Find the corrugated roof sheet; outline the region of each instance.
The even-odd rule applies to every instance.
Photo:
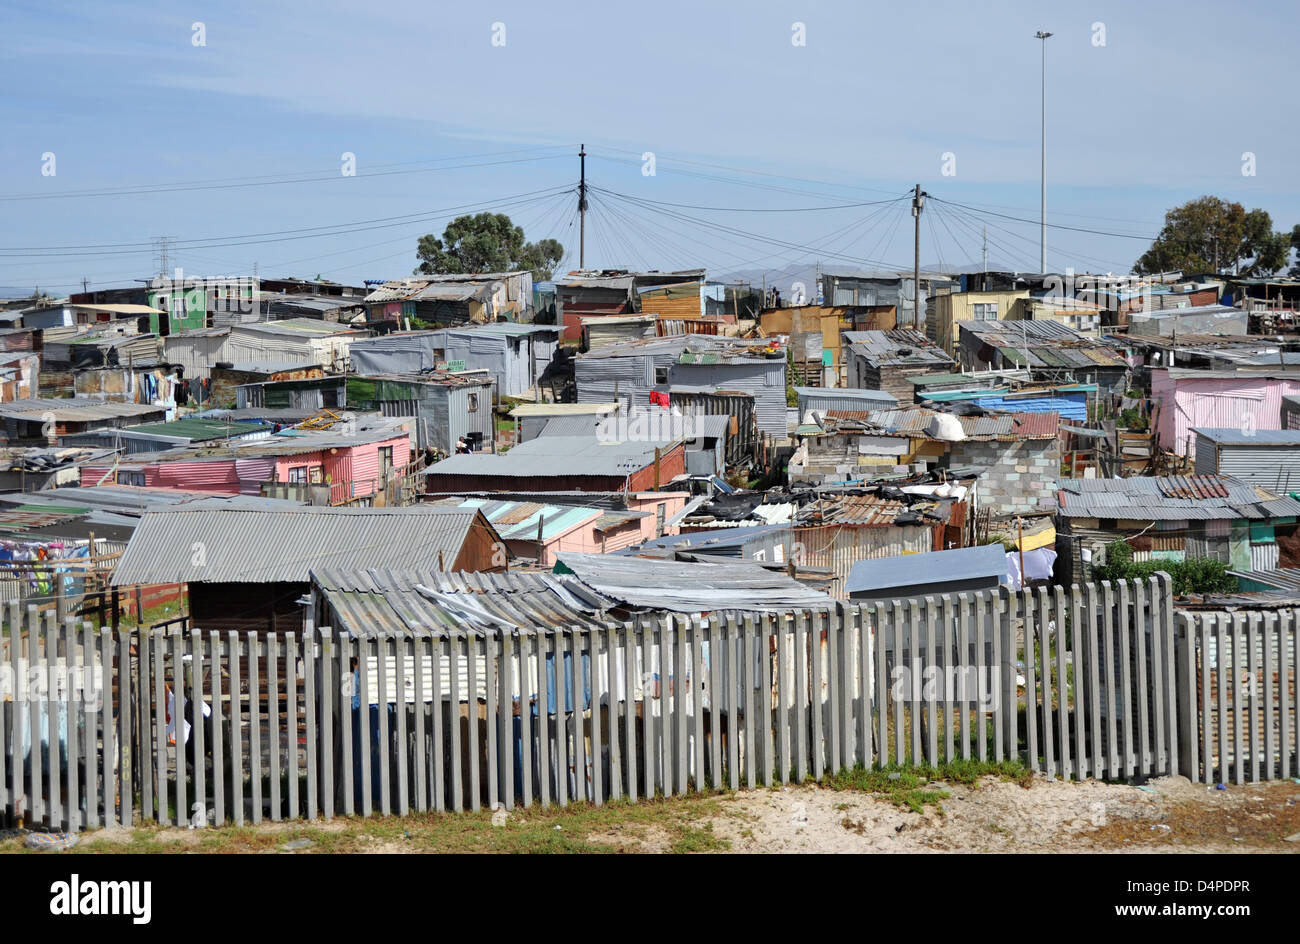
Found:
[[[312,567],[359,567],[381,558],[395,567],[438,569],[439,551],[445,568],[452,569],[473,523],[480,515],[477,509],[433,507],[375,508],[305,507],[273,510],[198,506],[146,512],[113,574],[114,584],[245,582],[305,582]]]
[[[526,477],[549,476],[625,476],[654,464],[656,447],[663,451],[676,443],[670,440],[603,442],[593,434],[583,436],[561,435],[537,437],[514,447],[504,454],[479,453],[454,455],[429,467],[425,473],[430,479],[430,487],[436,489],[436,477],[443,475],[472,476],[517,476]]]
[[[1194,432],[1212,442],[1225,445],[1267,447],[1300,447],[1300,430],[1291,429],[1285,430],[1259,430],[1251,432],[1245,432],[1237,428],[1217,428],[1195,427]]]
[[[579,506],[564,506],[538,502],[507,500],[496,501],[474,498],[463,501],[460,507],[479,508],[493,525],[504,540],[537,540],[539,518],[542,523],[542,542],[550,541],[580,525],[592,521],[603,513],[601,509]]]
[[[313,567],[310,574],[313,584],[333,610],[340,628],[356,637],[438,634],[454,632],[539,632],[558,626],[603,625],[614,602],[592,592],[574,577],[547,573],[510,572],[501,574],[441,572],[431,569]]]
[[[107,401],[84,397],[68,398],[38,398],[0,403],[0,418],[11,418],[29,422],[40,421],[43,413],[50,412],[56,422],[86,422],[104,419],[129,418],[165,412],[165,408],[157,405]]]
[[[559,553],[559,563],[597,593],[631,606],[691,613],[721,610],[759,610],[803,606],[825,606],[833,602],[826,595],[808,588],[784,574],[771,572],[755,563],[687,563],[629,556]]]
[[[858,561],[853,564],[845,585],[846,593],[875,591],[920,584],[937,584],[981,578],[1004,578],[1007,573],[1006,552],[1000,543],[981,546]]]
[[[1078,517],[1137,520],[1257,520],[1300,515],[1300,503],[1288,497],[1280,498],[1265,490],[1231,477],[1209,476],[1186,477],[1135,477],[1124,479],[1062,479],[1056,484],[1059,513],[1065,517]]]

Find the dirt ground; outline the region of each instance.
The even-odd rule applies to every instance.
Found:
[[[988,777],[971,785],[939,785],[951,795],[918,815],[872,795],[810,787],[735,795],[721,800],[722,814],[713,819],[714,832],[736,852],[816,853],[923,852],[1300,852],[1300,785],[1290,780],[1217,790],[1178,777],[1160,778],[1140,787],[1097,782],[1071,783],[1035,779],[1029,787]]]
[[[158,827],[93,831],[83,834],[72,853],[277,853],[284,854],[466,852],[491,853],[669,853],[714,852],[760,853],[1095,852],[1300,852],[1300,783],[1290,780],[1212,790],[1182,778],[1163,778],[1138,786],[1091,781],[1076,783],[988,775],[965,782],[933,782],[909,787],[910,796],[926,795],[915,813],[887,791],[808,786],[593,806],[452,814],[426,813],[406,817],[340,818],[325,822],[290,822],[201,830]],[[0,832],[0,853],[25,851],[21,829]]]

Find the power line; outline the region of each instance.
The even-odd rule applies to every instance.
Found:
[[[346,176],[336,169],[328,173],[318,172],[291,172],[286,175],[265,175],[229,178],[215,178],[204,181],[179,182],[171,185],[146,184],[117,187],[50,192],[0,195],[0,201],[9,202],[113,196],[132,196],[163,193],[233,189],[313,182],[370,178],[423,173],[477,167],[555,160],[568,155],[556,154],[495,161],[476,161],[432,167],[377,171]],[[521,150],[493,152],[483,155],[466,155],[470,157],[517,153]],[[416,162],[400,162],[396,164],[374,165],[378,167],[394,167]],[[440,158],[429,161],[442,162],[459,158]]]
[[[1155,237],[1134,234],[1110,232],[1079,227],[1048,223],[1047,227],[1062,230],[1118,238],[1134,239],[1149,242]],[[965,209],[979,216],[992,216],[1013,221],[1032,224],[1037,226],[1041,225],[1040,221],[1031,220],[985,210],[980,210],[971,206],[935,197],[937,201]]]
[[[725,212],[771,212],[775,213],[824,211],[890,204],[906,198],[902,195],[886,200],[859,202],[827,206],[782,208],[760,207],[725,207],[705,206],[658,201],[642,197],[636,197],[599,187],[591,186],[590,189],[629,199],[636,199],[648,204],[678,208]]]
[[[531,202],[527,198],[541,194],[540,199],[558,194],[572,192],[572,188],[566,185],[505,197],[391,217],[341,224],[334,224],[238,236],[223,236],[170,241],[168,245],[177,250],[212,248],[221,248],[334,236],[433,221],[454,213],[471,209],[503,208],[519,202]],[[83,252],[69,251],[80,247],[47,247],[43,249],[15,247],[0,248],[0,258],[53,257],[57,258],[131,254],[141,250],[137,248],[97,249]],[[140,244],[126,243],[116,245],[135,247]],[[108,247],[115,244],[100,244]]]

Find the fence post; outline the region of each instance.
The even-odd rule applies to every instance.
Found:
[[[1194,633],[1196,622],[1195,617],[1187,613],[1178,613],[1177,618],[1177,634],[1176,639],[1178,675],[1176,684],[1178,703],[1176,722],[1179,752],[1179,764],[1183,773],[1194,782],[1202,779],[1199,767],[1196,706],[1197,656]]]
[[[209,634],[209,646],[212,683],[211,687],[212,707],[213,753],[213,790],[215,804],[213,826],[224,826],[226,821],[226,803],[224,757],[224,723],[222,705],[222,645],[219,632],[212,630]],[[296,728],[294,742],[296,746]]]

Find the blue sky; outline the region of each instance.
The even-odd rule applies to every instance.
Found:
[[[0,221],[0,273],[0,284],[65,291],[148,277],[155,269],[154,236],[181,240],[170,259],[195,274],[314,275],[355,282],[410,273],[416,240],[458,213],[498,205],[534,238],[553,236],[578,253],[573,209],[579,141],[588,145],[588,179],[597,190],[588,222],[588,266],[759,268],[806,262],[911,265],[912,233],[905,202],[863,205],[899,197],[917,182],[943,201],[922,219],[922,261],[955,264],[978,260],[986,225],[990,260],[1028,271],[1038,264],[1040,28],[1054,32],[1047,46],[1048,220],[1101,233],[1049,231],[1048,267],[1124,271],[1141,252],[1156,231],[1167,208],[1207,192],[1266,209],[1287,232],[1300,220],[1300,127],[1288,119],[1300,73],[1291,45],[1300,23],[1297,4],[1123,3],[1110,2],[861,4],[820,1],[732,3],[339,3],[321,3],[3,3],[0,11],[6,54],[0,64]],[[356,177],[340,174],[342,153],[356,154]],[[656,175],[642,174],[642,153],[655,153]],[[1241,175],[1244,152],[1255,154],[1255,176]],[[55,154],[55,176],[41,175],[45,153]],[[804,23],[806,46],[792,44],[795,23]],[[193,45],[195,22],[203,23],[206,46]],[[955,175],[942,174],[944,154],[955,155]],[[492,45],[497,23],[504,24],[504,45]]]

